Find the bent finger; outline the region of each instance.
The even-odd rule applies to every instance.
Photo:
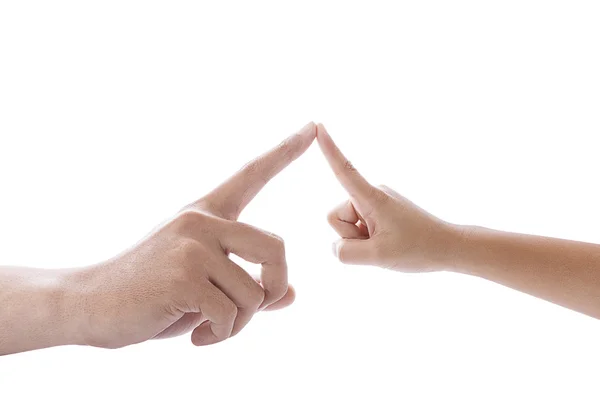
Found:
[[[202,313],[208,320],[203,323],[194,329],[191,337],[193,344],[199,346],[213,344],[219,342],[228,338],[231,334],[237,314],[237,308],[233,302],[220,290],[208,281],[200,291],[198,295],[198,301],[199,307]]]
[[[334,208],[328,215],[328,222],[337,233],[343,238],[368,238],[369,236],[364,223],[360,226],[356,224],[363,221],[362,219],[354,207],[351,201],[349,200]]]

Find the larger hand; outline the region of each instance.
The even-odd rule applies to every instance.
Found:
[[[110,261],[68,275],[69,296],[85,300],[67,303],[77,305],[69,309],[83,311],[87,316],[82,325],[83,334],[77,341],[101,347],[118,347],[151,339],[180,335],[193,329],[192,340],[195,345],[213,344],[236,334],[246,325],[257,311],[266,308],[280,308],[293,302],[293,290],[288,290],[287,269],[283,241],[279,237],[256,228],[236,221],[239,214],[269,180],[304,152],[315,138],[315,125],[311,123],[273,149],[244,166],[239,172],[203,198],[188,206],[134,247]],[[262,264],[262,274],[258,283],[227,256],[231,252],[250,262]]]

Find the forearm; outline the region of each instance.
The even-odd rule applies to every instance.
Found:
[[[455,271],[477,276],[490,280],[600,319],[600,245],[536,236],[503,232],[477,227],[469,227],[464,230],[452,264]]]
[[[71,270],[50,270],[26,268],[0,267],[0,355],[2,355],[55,346],[81,343],[78,334],[81,320],[75,311],[78,307],[78,297],[77,288],[73,286]]]

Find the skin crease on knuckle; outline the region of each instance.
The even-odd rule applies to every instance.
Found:
[[[264,163],[261,158],[257,158],[245,164],[240,171],[247,177],[247,181],[251,182],[254,181],[260,181],[263,185],[267,183],[267,179],[262,176],[264,169]]]
[[[265,251],[269,253],[264,255],[264,259],[270,261],[269,264],[285,264],[286,262],[285,242],[282,238],[278,236],[273,234],[269,234],[269,244],[264,247]],[[266,296],[278,296],[280,293],[282,297],[287,290],[287,282],[283,283],[278,283],[271,286],[270,291],[265,290]]]
[[[390,198],[391,196],[383,190],[379,188],[375,187],[372,187],[370,194],[370,198],[372,198],[376,204],[380,207],[384,206]]]
[[[294,157],[297,150],[297,146],[295,145],[294,138],[290,138],[292,139],[287,139],[281,142],[278,146],[278,152],[283,156],[281,157],[285,160],[290,160]]]
[[[213,242],[217,240],[217,227],[221,225],[224,221],[221,217],[208,214],[193,210],[186,210],[178,215],[172,223],[172,226],[176,234],[182,237],[190,239],[198,243],[205,242]]]
[[[194,313],[201,312],[198,301],[198,294],[204,292],[210,283],[206,276],[197,276],[190,279],[193,274],[188,270],[183,270],[179,277],[173,279],[173,287],[171,291],[175,295],[167,305],[166,308],[169,314],[180,317],[188,313]]]
[[[330,211],[327,216],[327,221],[328,221],[330,225],[336,225],[338,220],[337,209]]]
[[[351,161],[347,160],[344,163],[344,170],[351,173],[356,173],[357,171],[355,167],[354,166]]]
[[[279,260],[285,257],[285,246],[284,239],[276,234],[246,225],[256,233],[256,240],[255,242],[258,250],[257,255],[259,257],[249,261],[257,263],[261,263],[273,260]]]
[[[226,296],[213,294],[207,301],[211,304],[211,309],[213,310],[210,316],[210,320],[216,324],[223,325],[235,320],[238,310],[237,306]]]
[[[195,231],[200,227],[206,225],[208,221],[207,215],[194,209],[187,208],[178,213],[175,218],[171,222],[171,224],[176,231],[183,234],[187,234]]]
[[[255,283],[249,286],[248,293],[248,308],[254,309],[258,309],[258,308],[262,303],[265,297],[265,293],[263,289],[259,284],[252,280]]]
[[[274,234],[269,234],[271,243],[269,247],[270,247],[269,251],[272,257],[279,261],[280,260],[285,260],[285,244],[284,239]]]
[[[219,323],[226,323],[230,321],[234,321],[237,316],[238,310],[237,306],[231,301],[226,301],[222,306],[221,312],[222,314],[223,320]]]
[[[181,260],[185,263],[196,260],[201,256],[202,248],[199,242],[195,241],[191,239],[184,238],[179,240],[175,247],[175,251],[179,256]]]
[[[215,203],[215,199],[211,196],[207,196],[188,206],[184,208],[184,210],[189,209],[195,209],[204,211],[210,214],[217,214],[224,207],[220,204]]]
[[[266,233],[261,242],[260,247],[261,251],[263,254],[260,262],[263,263],[267,262],[269,265],[265,264],[264,268],[274,268],[275,265],[286,263],[285,246],[284,240],[280,237],[274,234]],[[288,282],[271,282],[268,289],[265,288],[263,292],[264,298],[269,298],[269,300],[275,301],[283,297],[287,291],[288,287]]]

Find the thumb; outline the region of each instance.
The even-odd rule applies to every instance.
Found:
[[[357,239],[341,239],[333,243],[333,251],[335,256],[344,264],[367,265],[373,264],[375,259],[375,254],[373,242],[372,240]]]

